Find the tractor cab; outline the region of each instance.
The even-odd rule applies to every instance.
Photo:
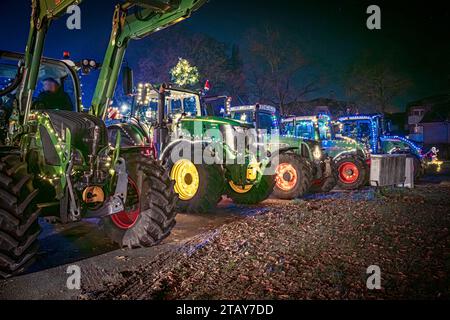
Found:
[[[164,121],[168,123],[174,123],[182,117],[193,117],[202,115],[202,110],[200,102],[200,97],[197,92],[177,87],[173,85],[169,85],[164,91],[165,100],[164,109]],[[132,109],[132,117],[149,124],[157,124],[158,116],[159,86],[153,86],[149,84],[141,84],[138,85],[136,97],[134,105]]]
[[[366,115],[348,116],[339,118],[340,128],[340,133],[342,136],[351,138],[362,142],[368,146],[373,154],[379,153],[381,148],[380,141],[380,137],[384,136],[383,123],[383,116],[379,114],[373,115]]]
[[[343,136],[353,138],[366,144],[370,149],[373,154],[393,154],[397,153],[410,154],[414,155],[419,158],[423,157],[421,147],[404,137],[390,135],[384,116],[380,114],[376,114],[374,115],[364,115],[348,116],[339,118],[338,121],[340,125],[340,134]]]
[[[279,115],[276,108],[272,106],[264,105],[260,105],[256,105],[240,106],[230,108],[230,117],[235,120],[245,122],[251,124],[255,126],[257,130],[264,130],[268,134],[274,135],[279,133],[280,124],[279,121]]]
[[[321,141],[334,139],[335,135],[331,124],[331,118],[327,115],[319,115],[317,116],[306,116],[292,117],[286,118],[282,120],[282,134],[289,136],[299,137],[299,138],[311,140],[321,140]]]
[[[81,93],[79,79],[77,76],[76,69],[64,61],[53,59],[43,58],[39,67],[37,77],[37,86],[30,97],[27,96],[26,92],[20,93],[22,102],[27,100],[31,100],[31,105],[30,110],[31,114],[40,114],[44,111],[49,117],[50,121],[58,123],[57,127],[60,129],[58,118],[58,114],[62,112],[71,112],[82,111],[81,100]],[[19,122],[19,116],[14,108],[18,103],[18,93],[22,90],[21,81],[23,74],[22,67],[25,55],[17,53],[5,51],[0,51],[0,145],[6,143],[7,139],[11,140],[14,139],[14,126]],[[30,125],[38,119],[33,115],[29,120]],[[66,119],[65,123],[72,123]],[[8,138],[8,130],[11,136]]]
[[[80,95],[80,87],[78,78],[75,69],[70,66],[65,62],[52,59],[44,58],[39,68],[36,87],[31,98],[32,100],[32,106],[31,110],[54,110],[77,111],[81,109],[81,102],[78,98]],[[0,91],[8,91],[8,93],[1,95],[0,102],[0,108],[12,108],[13,99],[16,95],[20,87],[18,82],[22,76],[20,72],[21,65],[24,59],[24,55],[22,54],[4,51],[0,51]]]

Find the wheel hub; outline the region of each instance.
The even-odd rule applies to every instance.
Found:
[[[358,180],[360,173],[358,167],[352,162],[344,162],[339,168],[339,175],[340,179],[343,183],[350,184],[354,183]]]
[[[195,165],[190,161],[186,159],[182,159],[177,162],[173,166],[171,171],[170,178],[175,181],[174,191],[178,194],[179,198],[184,201],[188,201],[195,197],[197,193],[199,188],[199,184],[200,180],[198,171]]]

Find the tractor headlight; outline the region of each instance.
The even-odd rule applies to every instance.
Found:
[[[313,150],[313,156],[315,160],[321,160],[322,158],[322,151],[319,146],[315,146]]]

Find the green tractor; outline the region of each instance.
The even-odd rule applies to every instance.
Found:
[[[236,203],[252,205],[262,202],[273,192],[274,176],[270,159],[264,149],[257,146],[255,130],[252,125],[239,121],[206,115],[203,98],[196,92],[166,84],[157,88],[142,84],[138,86],[129,122],[112,124],[109,129],[129,137],[125,145],[154,145],[153,153],[161,160],[175,183],[174,189],[178,196],[178,208],[182,211],[204,213],[213,210],[225,194]]]
[[[108,132],[104,122],[105,113],[113,96],[125,52],[130,40],[138,39],[185,19],[204,2],[200,0],[142,1],[127,1],[116,6],[111,37],[105,56],[94,97],[90,114],[82,112],[80,86],[74,64],[42,57],[45,37],[52,21],[64,15],[69,5],[78,4],[80,0],[33,0],[30,32],[25,54],[0,52],[0,75],[13,74],[8,84],[0,89],[0,107],[6,115],[6,136],[0,148],[0,277],[7,277],[23,271],[26,265],[31,262],[37,251],[37,240],[40,230],[38,218],[45,215],[56,216],[63,223],[75,222],[85,218],[98,218],[112,240],[124,247],[144,247],[158,244],[169,234],[175,223],[175,206],[176,198],[168,175],[163,168],[151,155],[146,146],[121,147],[121,135],[116,135],[114,141],[109,140]],[[42,81],[44,94],[38,94]]]
[[[254,124],[260,135],[263,135],[267,140],[268,150],[276,160],[277,165],[276,170],[276,182],[273,195],[278,198],[283,199],[294,199],[302,196],[310,191],[317,192],[329,192],[336,186],[336,177],[333,168],[333,161],[324,153],[320,144],[313,139],[308,139],[286,134],[281,130],[280,118],[275,107],[257,104],[255,105],[241,106],[231,107],[228,111],[229,115],[232,119]]]
[[[370,151],[365,144],[346,136],[336,135],[334,125],[329,116],[324,114],[316,116],[307,116],[289,117],[282,120],[285,133],[287,135],[315,141],[321,144],[326,153],[333,159],[338,179],[338,185],[341,189],[348,190],[354,190],[360,188],[365,185],[369,179],[369,171]]]

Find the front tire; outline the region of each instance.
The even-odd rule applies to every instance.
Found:
[[[39,191],[33,187],[32,176],[28,174],[27,163],[22,161],[19,156],[13,155],[8,155],[0,158],[0,277],[6,278],[22,272],[33,260],[38,250],[38,243],[37,239],[40,232],[40,228],[38,222],[40,211],[37,207],[35,199],[36,199]]]
[[[359,189],[365,185],[368,179],[368,174],[369,172],[368,167],[365,162],[361,159],[353,155],[347,155],[342,158],[336,162],[336,166],[338,175],[338,185],[341,189],[346,190],[355,190]]]
[[[290,200],[302,197],[303,195],[307,193],[311,186],[312,180],[312,168],[308,161],[299,155],[286,153],[279,155],[278,161],[279,165],[276,169],[276,173],[275,184],[273,193],[274,197],[286,200]]]
[[[176,200],[176,196],[173,190],[173,185],[163,167],[151,158],[137,156],[137,158],[132,158],[127,160],[127,167],[129,178],[127,201],[124,212],[108,217],[103,218],[104,228],[113,241],[123,247],[133,248],[144,247],[149,247],[158,244],[168,236],[176,223],[175,219],[176,215],[175,206]]]

